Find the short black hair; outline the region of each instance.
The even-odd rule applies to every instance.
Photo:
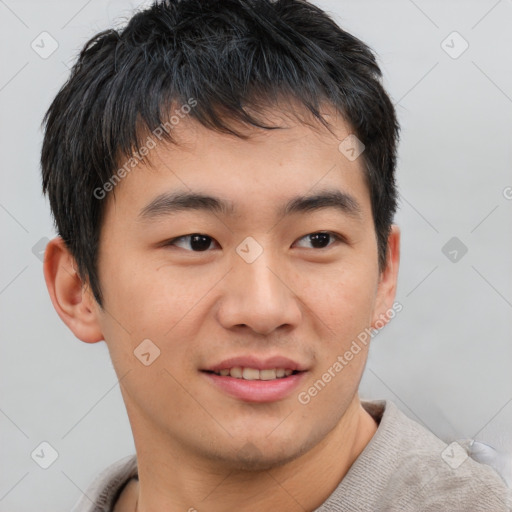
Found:
[[[319,110],[323,103],[334,107],[365,147],[362,155],[365,179],[369,190],[378,248],[379,270],[385,269],[388,238],[397,206],[397,194],[395,180],[396,152],[400,129],[393,104],[381,84],[382,74],[372,50],[364,43],[338,26],[325,11],[305,0],[158,0],[146,9],[136,13],[122,29],[103,31],[88,41],[80,53],[68,79],[53,101],[43,121],[45,131],[41,157],[43,193],[47,192],[57,231],[76,261],[81,279],[89,283],[96,301],[103,307],[97,268],[98,247],[105,203],[102,199],[118,168],[120,161],[138,153],[147,135],[163,126],[162,140],[173,144],[172,106],[193,104],[186,115],[209,129],[241,137],[246,137],[234,128],[235,122],[251,128],[276,129],[262,122],[265,118],[254,114],[284,98],[302,106],[317,119],[328,126]]]

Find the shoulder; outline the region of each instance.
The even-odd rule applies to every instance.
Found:
[[[101,472],[92,482],[87,489],[74,506],[71,512],[110,512],[123,488],[133,477],[137,477],[137,460],[136,455],[130,455],[119,460],[110,465]]]
[[[471,458],[464,447],[456,442],[447,444],[423,426],[405,415],[391,401],[364,401],[361,405],[380,423],[377,431],[333,494],[333,503],[344,505],[338,510],[354,510],[363,511],[384,510],[391,512],[439,512],[449,510],[453,512],[507,512],[511,511],[510,491],[504,481],[494,469]]]
[[[510,493],[504,481],[494,469],[471,458],[465,447],[455,441],[449,444],[443,441],[429,430],[400,411],[394,403],[387,401],[381,423],[383,429],[381,442],[388,441],[393,449],[387,452],[387,461],[380,462],[393,470],[388,472],[387,494],[393,497],[393,502],[395,507],[402,501],[405,510],[436,511],[440,510],[503,511],[510,511]]]

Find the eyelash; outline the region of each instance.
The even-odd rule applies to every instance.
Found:
[[[311,249],[319,251],[327,249],[332,246],[333,246],[335,242],[347,243],[346,238],[343,236],[334,232],[328,231],[319,231],[310,233],[298,239],[301,240],[308,237],[312,235],[321,234],[326,234],[330,235],[333,240],[333,243],[331,243],[325,247],[317,248],[311,247]],[[200,233],[192,233],[187,235],[183,235],[164,242],[163,246],[174,246],[177,241],[195,236],[204,237],[216,242],[214,238]],[[184,249],[190,252],[197,253],[210,252],[209,250],[201,251],[196,251]]]

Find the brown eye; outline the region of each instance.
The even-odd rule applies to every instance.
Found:
[[[171,240],[164,245],[168,246],[170,245],[177,246],[183,248],[192,252],[203,252],[207,251],[210,247],[214,239],[206,235],[200,234],[192,234],[188,235],[184,235]]]
[[[300,240],[307,240],[311,244],[311,248],[318,249],[322,249],[330,246],[332,241],[336,242],[339,241],[343,241],[343,238],[335,233],[330,232],[318,232],[309,234],[301,238]]]

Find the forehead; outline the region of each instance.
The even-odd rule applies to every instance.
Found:
[[[329,113],[332,133],[318,123],[312,126],[292,121],[284,115],[274,114],[269,123],[281,127],[274,130],[250,129],[247,139],[212,131],[194,121],[184,120],[173,135],[178,144],[171,144],[163,141],[153,144],[144,162],[138,163],[115,187],[114,194],[109,194],[106,215],[113,209],[119,214],[138,221],[158,220],[165,213],[184,211],[188,208],[237,217],[254,214],[255,209],[261,213],[273,210],[276,216],[307,210],[314,203],[336,207],[355,218],[364,216],[370,206],[364,171],[364,159],[349,160],[340,149],[340,142],[350,135],[350,128],[340,117],[335,118]]]

